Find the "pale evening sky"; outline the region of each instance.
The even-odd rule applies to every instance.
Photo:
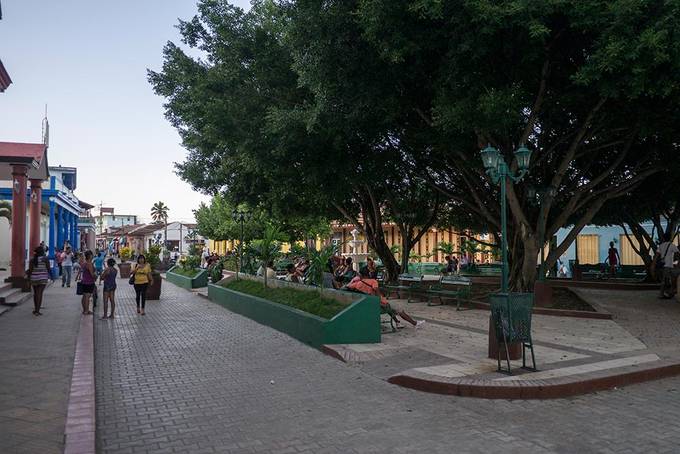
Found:
[[[78,186],[76,193],[80,199],[95,205],[113,206],[119,214],[135,214],[149,222],[149,209],[155,201],[163,200],[170,209],[170,220],[193,220],[192,209],[208,197],[195,192],[173,173],[173,162],[182,161],[186,152],[181,146],[178,134],[163,117],[162,98],[156,96],[147,81],[146,69],[159,70],[162,63],[162,48],[168,40],[180,44],[176,26],[178,18],[190,19],[197,11],[195,0],[120,0],[115,2],[84,0],[1,0],[3,18],[0,22],[0,58],[13,81],[5,93],[0,94],[0,141],[41,142],[41,121],[47,103],[50,131],[49,164],[78,167]],[[233,0],[233,4],[248,8],[249,0]]]

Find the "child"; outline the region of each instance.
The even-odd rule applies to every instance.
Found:
[[[102,320],[114,318],[115,304],[115,296],[116,284],[117,270],[115,267],[116,262],[113,258],[109,258],[107,262],[107,267],[100,276],[100,283],[104,281],[103,294],[103,302],[104,314],[101,318]],[[110,315],[107,315],[108,303],[109,301],[111,305],[111,310]]]

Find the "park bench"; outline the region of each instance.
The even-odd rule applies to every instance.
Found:
[[[438,298],[440,306],[444,304],[444,298],[452,299],[456,299],[457,307],[457,312],[460,308],[461,300],[466,300],[470,298],[471,288],[472,282],[470,278],[455,276],[443,276],[439,282],[431,286],[426,293],[428,297],[428,306],[436,305],[432,301]]]
[[[498,348],[498,372],[512,375],[510,364],[508,344],[522,342],[522,368],[531,371],[537,371],[531,332],[532,311],[534,297],[533,293],[512,293],[508,294],[493,294],[488,296],[491,304],[491,312]],[[501,351],[500,344],[504,344],[508,369],[501,369]],[[533,368],[526,365],[526,348],[531,350]]]
[[[394,314],[388,312],[387,308],[381,304],[379,304],[380,308],[380,321],[381,325],[389,323],[391,328],[391,332],[396,332],[397,330],[395,324],[397,321]],[[348,292],[362,295],[366,296],[368,295],[357,290],[345,287],[341,290]],[[387,319],[383,318],[383,315],[388,315]]]
[[[395,292],[400,299],[402,293],[406,293],[407,297],[407,302],[411,303],[411,297],[413,293],[422,293],[426,291],[423,285],[423,275],[403,274],[398,276],[398,285],[385,285],[386,297],[389,297],[389,293]]]

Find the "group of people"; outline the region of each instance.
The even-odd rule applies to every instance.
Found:
[[[83,315],[92,315],[98,299],[97,282],[103,286],[102,294],[103,298],[103,313],[102,320],[115,319],[115,295],[119,273],[116,267],[116,260],[112,257],[106,258],[106,254],[101,251],[96,251],[96,257],[93,252],[88,250],[83,253],[74,252],[68,243],[64,248],[55,254],[55,259],[63,287],[70,288],[72,278],[77,284],[77,294],[82,295],[80,301]],[[47,248],[41,243],[33,252],[26,275],[32,287],[34,304],[33,315],[38,316],[42,315],[43,294],[47,285],[52,278],[49,259],[47,257]],[[136,297],[137,313],[145,316],[146,291],[149,285],[153,283],[153,277],[151,267],[145,260],[145,256],[140,254],[136,259],[136,263],[131,272],[130,284],[134,285]],[[92,302],[92,311],[89,307]]]

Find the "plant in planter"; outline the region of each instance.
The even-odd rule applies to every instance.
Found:
[[[264,230],[262,239],[253,241],[249,246],[249,248],[253,255],[260,260],[263,268],[264,286],[267,287],[267,270],[268,264],[280,255],[281,247],[279,240],[281,233],[279,229],[272,225],[267,225]]]
[[[308,273],[311,285],[315,285],[323,289],[324,287],[324,273],[328,272],[328,264],[331,259],[338,251],[338,246],[334,244],[329,244],[318,251],[314,250],[310,250],[309,253],[310,265]]]
[[[119,251],[121,261],[119,265],[120,274],[120,278],[127,279],[129,278],[131,269],[131,265],[129,261],[131,257],[131,248],[127,247],[122,247]]]
[[[159,300],[161,292],[162,282],[161,276],[157,269],[161,262],[160,256],[161,252],[161,245],[151,245],[144,255],[147,262],[151,266],[153,281],[147,290],[147,300]]]

